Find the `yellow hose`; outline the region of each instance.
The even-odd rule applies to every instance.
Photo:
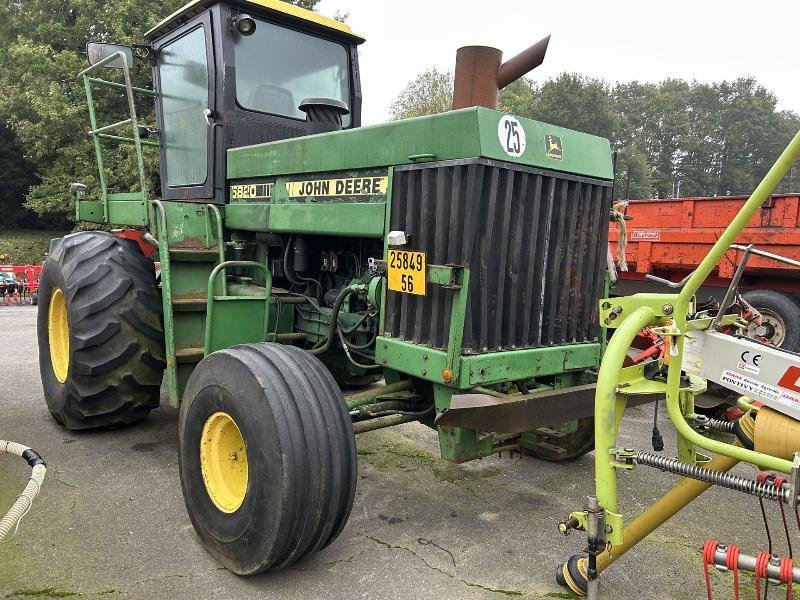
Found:
[[[37,453],[27,446],[4,440],[0,440],[0,454],[14,454],[25,458],[32,467],[32,474],[26,486],[6,515],[0,521],[0,541],[4,540],[9,534],[16,531],[22,518],[30,511],[35,497],[39,494],[46,472],[46,466]]]

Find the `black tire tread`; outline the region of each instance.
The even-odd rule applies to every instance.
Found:
[[[203,372],[212,373],[218,361],[234,359],[247,369],[264,392],[263,401],[268,403],[278,433],[276,442],[287,466],[284,477],[283,504],[274,544],[268,556],[258,557],[258,566],[238,569],[233,558],[216,555],[230,570],[245,575],[283,569],[324,548],[341,533],[352,509],[356,484],[356,449],[351,421],[341,391],[330,373],[320,360],[297,347],[271,343],[259,343],[236,346],[210,354],[198,364],[188,383],[181,411],[181,422],[189,418],[192,390],[200,388]],[[209,535],[191,513],[190,503],[186,502],[193,522],[202,538]],[[182,478],[186,475],[181,467]]]
[[[154,262],[144,256],[135,242],[117,237],[109,232],[77,232],[52,241],[41,282],[46,294],[59,282],[65,295],[69,320],[71,353],[68,379],[63,385],[44,389],[49,408],[56,420],[69,429],[88,429],[123,425],[140,420],[159,404],[159,390],[165,364],[164,342],[160,294],[155,286]],[[44,381],[50,368],[47,333],[48,301],[39,303],[40,364]]]

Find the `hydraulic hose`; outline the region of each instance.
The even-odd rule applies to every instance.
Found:
[[[327,335],[324,344],[320,347],[311,349],[308,352],[315,355],[324,354],[330,347],[336,334],[336,330],[338,322],[338,316],[344,301],[351,293],[362,293],[367,291],[367,286],[363,284],[351,284],[341,290],[336,299],[332,308]]]
[[[33,471],[28,483],[8,512],[0,521],[0,541],[4,540],[10,533],[15,532],[21,519],[30,511],[35,497],[39,494],[46,472],[46,465],[41,456],[29,447],[9,441],[0,440],[0,454],[14,454],[24,458]]]

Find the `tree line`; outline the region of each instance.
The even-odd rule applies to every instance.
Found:
[[[794,112],[778,110],[776,96],[751,77],[710,83],[672,79],[651,83],[633,81],[611,84],[605,80],[572,73],[563,73],[541,84],[523,78],[500,92],[500,110],[608,138],[616,155],[616,198],[653,198],[750,194],[800,127],[800,116]],[[391,105],[390,111],[394,120],[448,111],[452,102],[452,73],[429,69],[408,84]],[[779,186],[780,193],[800,191],[800,165],[796,165]]]
[[[505,89],[501,95],[501,110],[608,137],[617,153],[618,191],[628,189],[630,197],[739,194],[751,191],[800,124],[798,114],[777,110],[775,95],[749,77],[730,82],[702,83],[671,79],[656,84],[635,82],[614,84],[576,74],[565,73],[541,84],[523,78]],[[182,0],[10,0],[0,4],[0,157],[3,167],[0,195],[0,227],[70,227],[73,200],[68,191],[70,181],[82,181],[95,194],[99,188],[92,141],[86,134],[88,119],[84,90],[77,73],[87,66],[85,48],[87,41],[141,43],[145,31],[186,2]],[[411,82],[390,107],[395,119],[449,110],[452,98],[452,75],[429,69]],[[130,147],[120,146],[118,152],[105,153],[109,181],[119,181],[123,192],[136,188],[135,155]],[[124,95],[107,90],[99,92],[100,123],[117,121],[127,112]],[[136,81],[147,86],[151,71],[147,61],[138,61],[133,74]],[[137,110],[141,122],[154,125],[152,103],[146,99]],[[800,189],[800,168],[782,183],[782,191]],[[320,0],[293,0],[294,4],[313,9]],[[155,152],[149,150],[145,157],[151,169],[157,163]]]

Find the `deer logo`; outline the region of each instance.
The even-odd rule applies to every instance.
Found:
[[[545,137],[545,153],[546,157],[555,160],[561,160],[563,157],[563,152],[562,143],[560,137],[548,133]]]

